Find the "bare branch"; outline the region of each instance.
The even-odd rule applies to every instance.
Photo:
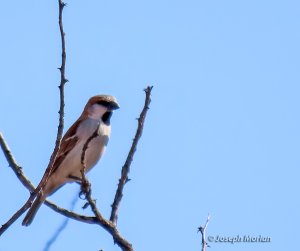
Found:
[[[24,186],[31,191],[35,190],[34,189],[34,187],[32,184],[23,174],[22,168],[17,164],[7,144],[4,139],[4,138],[0,131],[0,142],[2,150],[9,164],[9,165],[13,170],[16,175]],[[30,204],[31,203],[27,202],[4,224],[1,226],[0,231],[0,236],[25,212],[30,205]]]
[[[59,119],[59,123],[58,127],[56,140],[55,143],[55,147],[52,154],[50,158],[50,160],[43,177],[39,184],[35,190],[31,195],[29,199],[32,202],[37,193],[44,187],[47,182],[48,179],[53,168],[53,165],[57,157],[57,154],[60,148],[60,145],[63,133],[64,123],[64,109],[65,105],[64,100],[64,87],[68,80],[66,79],[65,74],[66,56],[65,39],[65,35],[64,31],[62,18],[63,10],[66,5],[62,0],[58,0],[59,6],[59,24],[61,39],[62,52],[61,61],[61,67],[59,68],[61,76],[60,85],[59,84],[60,98]]]
[[[123,166],[121,172],[121,177],[119,180],[118,186],[114,199],[112,206],[111,216],[110,217],[110,221],[114,223],[116,225],[118,217],[118,211],[121,200],[123,196],[123,190],[125,185],[129,180],[128,175],[130,171],[130,167],[133,160],[133,157],[137,147],[138,142],[142,135],[144,124],[144,123],[151,100],[151,93],[153,86],[149,86],[144,90],[146,95],[145,100],[144,106],[139,118],[138,119],[138,127],[131,147],[124,165]]]
[[[21,167],[19,166],[11,153],[11,152],[8,145],[5,141],[3,136],[0,131],[0,144],[3,152],[10,166],[16,175],[17,177],[26,188],[31,192],[35,189],[33,185],[29,180],[24,174]],[[72,219],[91,224],[97,224],[97,220],[96,217],[91,217],[85,216],[71,212],[65,209],[61,208],[49,201],[45,201],[45,204],[52,209],[57,212],[63,215]],[[6,223],[1,226],[0,231],[0,236],[8,229],[11,224],[20,217],[24,211],[26,211],[28,204],[25,203],[24,206],[19,209]]]
[[[61,80],[59,88],[60,90],[60,101],[59,118],[59,122],[56,139],[55,146],[48,165],[44,174],[39,184],[33,191],[31,189],[31,194],[29,198],[23,206],[11,217],[9,221],[2,226],[0,230],[0,235],[15,221],[30,207],[34,199],[39,192],[45,185],[48,179],[51,172],[59,150],[63,132],[64,124],[64,87],[67,80],[65,77],[65,69],[66,57],[64,33],[62,21],[62,14],[65,3],[61,0],[59,0],[59,24],[61,36],[62,44],[62,63],[60,68],[61,76]]]
[[[4,224],[1,226],[0,231],[0,237],[17,219],[30,207],[30,203],[28,202],[27,202],[10,218],[5,224]]]
[[[59,4],[59,24],[61,39],[62,54],[61,57],[61,66],[59,69],[61,73],[61,77],[60,90],[61,103],[61,107],[64,107],[64,86],[68,81],[65,76],[66,55],[65,36],[65,35],[62,18],[63,10],[66,5],[62,0],[58,0]],[[62,110],[62,114],[60,113],[62,117],[62,121],[64,114]]]
[[[151,95],[152,87],[148,86],[145,90],[146,96],[144,107],[138,120],[138,127],[125,163],[122,169],[121,177],[119,180],[118,188],[112,205],[111,220],[106,220],[101,214],[91,196],[91,190],[89,181],[85,178],[85,153],[91,140],[98,135],[97,129],[94,133],[87,141],[83,148],[81,159],[83,167],[82,172],[82,191],[84,191],[87,199],[96,217],[83,216],[59,207],[46,199],[45,204],[57,212],[67,217],[83,222],[91,224],[98,224],[111,234],[116,244],[124,251],[133,251],[132,245],[122,237],[117,228],[116,225],[118,214],[118,210],[123,194],[123,190],[125,185],[128,180],[128,176],[135,151],[139,140],[142,134],[144,123],[151,99]],[[31,194],[29,198],[23,206],[4,224],[0,227],[0,235],[6,231],[31,205],[35,197],[43,188],[47,182],[52,170],[60,148],[64,125],[64,109],[65,105],[64,100],[64,86],[68,81],[65,76],[66,56],[65,36],[62,18],[63,10],[66,5],[62,0],[58,0],[59,6],[59,23],[62,53],[61,53],[60,80],[59,90],[60,94],[59,123],[57,131],[57,135],[54,149],[44,175],[36,188],[34,186],[24,174],[21,167],[17,163],[12,154],[0,131],[0,144],[4,154],[9,164],[22,184],[29,190]]]
[[[83,166],[82,172],[83,176],[83,180],[87,184],[88,192],[86,192],[86,197],[96,217],[91,217],[80,215],[62,208],[61,208],[49,201],[45,201],[46,205],[55,211],[65,216],[78,221],[90,224],[98,224],[111,234],[116,244],[124,251],[133,251],[132,245],[125,239],[121,235],[116,227],[116,218],[115,218],[115,222],[107,220],[104,218],[97,208],[95,201],[91,198],[90,185],[84,174],[85,164],[85,153],[91,140],[98,135],[97,129],[88,139],[83,148],[81,159]],[[115,197],[116,205],[116,213],[120,203],[122,196],[122,192],[125,184],[128,179],[129,168],[133,158],[134,153],[135,153],[138,141],[142,134],[143,127],[148,108],[151,101],[150,97],[151,93],[152,87],[145,88],[146,96],[144,107],[138,120],[138,128],[130,151],[122,170],[122,174],[116,195],[118,195],[117,200]],[[22,184],[31,192],[35,190],[34,186],[32,184],[24,174],[20,166],[18,165],[11,152],[1,133],[0,134],[0,145],[9,164]],[[0,228],[0,235],[28,208],[28,201],[11,219]],[[125,183],[120,183],[122,179]]]
[[[91,192],[89,192],[86,194],[86,198],[90,205],[92,210],[94,213],[98,221],[98,224],[101,226],[112,235],[113,238],[115,243],[124,251],[133,251],[132,243],[131,245],[127,240],[123,238],[116,227],[117,226],[110,221],[109,221],[104,218],[97,208],[96,205],[95,201],[91,198]]]
[[[59,207],[51,202],[47,200],[43,203],[55,211],[69,218],[82,222],[90,224],[98,224],[111,234],[114,240],[120,247],[123,251],[133,251],[131,244],[126,241],[121,235],[114,224],[103,217],[97,208],[95,203],[91,196],[87,194],[87,199],[93,211],[97,217],[90,217],[78,214]],[[10,151],[8,146],[0,132],[0,141],[1,147],[10,166],[13,170],[16,175],[21,182],[28,190],[33,191],[34,187],[17,164]],[[14,216],[0,228],[0,235],[7,230],[10,225],[16,220]],[[24,210],[23,206],[20,210]]]
[[[9,165],[13,170],[16,175],[21,182],[29,191],[33,191],[34,190],[34,186],[24,175],[22,169],[22,167],[18,165],[11,152],[9,148],[9,147],[5,141],[3,136],[1,132],[0,133],[0,144],[3,152]]]
[[[43,203],[46,205],[56,212],[59,213],[64,216],[72,219],[75,220],[85,223],[90,224],[98,224],[97,218],[96,217],[86,216],[75,213],[63,208],[59,207],[53,203],[47,200]]]
[[[198,232],[200,232],[202,237],[202,251],[206,251],[206,248],[209,247],[208,243],[206,241],[206,231],[210,218],[210,216],[209,213],[205,224],[203,228],[201,225],[198,229]]]
[[[59,6],[59,24],[61,39],[61,48],[62,52],[61,57],[61,67],[59,68],[61,76],[60,85],[59,84],[60,98],[59,121],[55,146],[58,148],[56,152],[54,149],[53,155],[50,157],[54,156],[51,167],[49,171],[49,173],[50,173],[57,154],[61,141],[63,135],[64,121],[64,109],[65,105],[64,100],[64,87],[65,85],[68,81],[65,76],[66,60],[66,52],[65,39],[65,35],[62,18],[63,12],[63,10],[66,5],[62,0],[58,0]]]
[[[98,220],[99,225],[101,226],[107,231],[111,234],[116,244],[124,251],[133,251],[132,245],[126,240],[121,236],[116,227],[113,223],[105,219],[97,208],[95,200],[92,199],[91,194],[91,185],[85,175],[86,166],[85,161],[85,157],[88,146],[92,139],[96,138],[98,135],[98,128],[96,128],[96,129],[92,135],[88,138],[83,147],[81,157],[81,162],[82,166],[81,173],[82,177],[81,188],[81,193],[84,193],[89,204],[90,205],[93,212]]]

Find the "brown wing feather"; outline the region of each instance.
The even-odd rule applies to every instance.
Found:
[[[53,167],[52,171],[50,175],[56,171],[62,162],[65,158],[68,153],[73,149],[75,145],[78,140],[78,138],[76,135],[75,137],[76,133],[79,123],[80,124],[82,120],[80,119],[78,119],[68,130],[63,137],[61,143],[60,148],[58,152],[57,157],[53,165]]]

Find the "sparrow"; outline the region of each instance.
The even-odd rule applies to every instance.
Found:
[[[22,223],[22,225],[27,226],[31,224],[38,210],[45,200],[49,196],[55,192],[61,187],[67,183],[72,182],[77,182],[81,181],[81,171],[83,167],[81,160],[82,151],[87,141],[97,131],[97,136],[92,138],[85,152],[85,172],[88,172],[99,160],[103,154],[107,145],[111,131],[110,121],[113,111],[119,108],[119,105],[115,97],[108,95],[98,95],[90,98],[87,103],[82,113],[75,123],[69,128],[61,140],[61,144],[48,179],[45,185],[37,195]]]

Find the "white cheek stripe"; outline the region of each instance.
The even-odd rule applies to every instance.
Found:
[[[107,108],[103,106],[98,104],[96,104],[92,105],[92,106],[88,108],[88,113],[90,118],[100,120],[104,113],[107,112]]]

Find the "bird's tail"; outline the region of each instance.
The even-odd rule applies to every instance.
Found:
[[[40,195],[42,194],[38,194],[37,197],[30,208],[25,217],[22,223],[23,226],[29,226],[32,222],[38,210],[43,203],[45,199]]]

